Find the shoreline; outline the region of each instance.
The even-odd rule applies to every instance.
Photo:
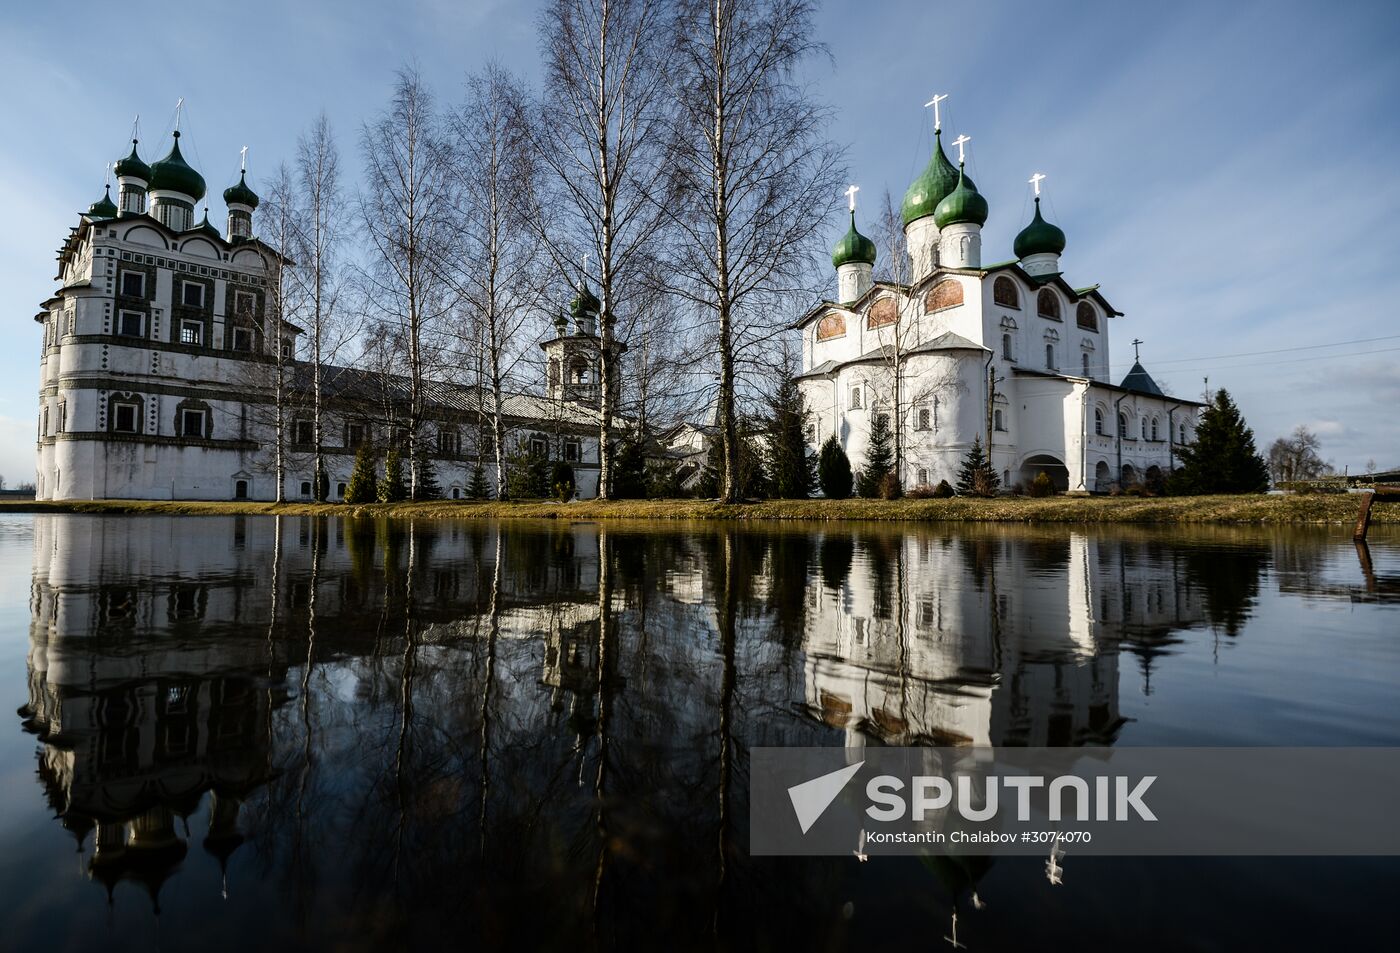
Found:
[[[1361,504],[1359,494],[1274,495],[1257,494],[1240,496],[1171,497],[1080,497],[894,500],[777,500],[729,505],[699,500],[647,500],[554,502],[438,501],[362,504],[294,502],[280,504],[246,501],[0,501],[0,514],[64,513],[126,515],[255,515],[330,516],[465,519],[579,519],[777,521],[858,521],[1076,524],[1235,525],[1354,525]],[[1400,525],[1400,506],[1377,506],[1372,512],[1373,525]]]

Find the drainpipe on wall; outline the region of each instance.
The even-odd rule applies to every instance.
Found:
[[[1080,407],[1081,411],[1080,432],[1079,430],[1080,444],[1081,470],[1079,489],[1087,493],[1087,398],[1090,388],[1089,382],[1086,380],[1082,385]]]
[[[1122,419],[1120,405],[1130,394],[1125,394],[1116,400],[1114,405],[1115,413],[1114,423],[1116,436],[1116,447],[1117,469],[1112,481],[1121,487],[1122,461],[1122,444],[1123,434]]]
[[[1174,451],[1175,439],[1174,412],[1183,405],[1176,403],[1169,406],[1168,417],[1169,472],[1174,471],[1175,467],[1175,458]]]

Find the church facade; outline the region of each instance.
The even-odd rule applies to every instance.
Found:
[[[989,208],[963,166],[950,163],[937,128],[931,162],[905,193],[902,210],[907,258],[888,269],[903,280],[873,280],[876,246],[856,229],[853,189],[850,228],[833,250],[838,292],[803,315],[794,326],[802,335],[802,371],[799,380],[810,416],[807,433],[812,453],[834,434],[857,469],[863,464],[875,418],[882,414],[903,443],[900,482],[905,489],[955,481],[969,450],[979,438],[1005,488],[1027,484],[1043,472],[1061,492],[1102,492],[1160,480],[1173,468],[1174,447],[1192,440],[1199,402],[1166,396],[1139,362],[1116,384],[1110,376],[1110,325],[1121,315],[1095,285],[1075,287],[1065,279],[1059,264],[1066,236],[1041,214],[1038,175],[1034,217],[1015,239],[1015,259],[984,265],[980,239]]]
[[[205,194],[205,179],[182,158],[177,130],[168,156],[147,165],[133,148],[116,166],[118,202],[107,193],[80,215],[58,252],[60,287],[34,318],[43,328],[35,494],[39,500],[104,499],[276,499],[277,373],[288,382],[283,401],[284,498],[313,498],[314,425],[309,412],[310,365],[297,359],[301,328],[274,317],[269,305],[279,262],[275,251],[254,236],[254,215],[259,201],[244,176],[223,195],[229,214],[225,233],[193,213]],[[597,299],[581,285],[567,316],[559,316],[556,336],[542,344],[548,376],[544,394],[506,394],[503,401],[507,454],[521,447],[573,467],[578,496],[596,496],[598,477]],[[343,496],[360,445],[403,445],[409,393],[406,377],[326,366],[321,444],[331,500]],[[475,387],[446,382],[428,383],[420,436],[437,482],[447,498],[463,496],[478,466],[495,486],[495,452],[482,435],[491,397]]]

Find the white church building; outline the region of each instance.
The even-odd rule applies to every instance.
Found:
[[[1192,440],[1199,402],[1165,395],[1139,362],[1116,384],[1110,377],[1110,325],[1121,315],[1095,285],[1075,287],[1061,273],[1065,234],[1042,216],[1039,175],[1035,176],[1035,215],[1014,241],[1015,259],[984,265],[980,236],[989,209],[961,162],[966,136],[956,141],[961,161],[955,167],[945,153],[936,119],[933,158],[904,195],[902,210],[907,258],[888,270],[903,280],[873,281],[876,245],[856,230],[853,186],[849,230],[833,249],[838,295],[811,308],[795,325],[802,335],[801,386],[809,413],[808,441],[813,453],[834,434],[856,469],[863,465],[875,415],[898,415],[888,423],[903,439],[901,483],[905,489],[953,482],[974,440],[980,438],[1005,489],[1045,472],[1060,491],[1097,492],[1159,480],[1172,470],[1175,446]]]
[[[297,358],[300,329],[268,311],[278,254],[254,236],[254,214],[259,201],[244,176],[222,194],[229,214],[225,233],[193,213],[206,192],[205,180],[182,157],[177,130],[167,156],[149,165],[139,157],[135,139],[130,154],[116,163],[118,202],[107,193],[81,214],[58,250],[58,289],[34,318],[43,330],[35,496],[40,499],[275,500],[275,375],[279,348],[293,398],[284,404],[285,499],[313,498],[314,429],[306,398],[310,366]],[[548,378],[541,394],[505,394],[506,454],[522,446],[573,467],[578,496],[591,497],[597,492],[599,415],[597,299],[581,284],[567,315],[557,317],[555,337],[542,343]],[[343,497],[359,445],[403,445],[408,389],[406,377],[325,366],[321,444],[331,500]],[[479,465],[489,486],[495,486],[495,452],[479,440],[489,398],[480,388],[450,382],[428,382],[421,439],[444,497],[463,497]]]

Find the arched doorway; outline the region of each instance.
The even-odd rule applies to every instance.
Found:
[[[1095,471],[1095,484],[1094,488],[1096,492],[1107,492],[1111,487],[1112,480],[1111,475],[1111,470],[1107,462],[1101,460],[1096,464]]]
[[[1027,487],[1042,472],[1048,475],[1055,492],[1067,492],[1069,485],[1069,476],[1067,468],[1061,460],[1049,454],[1037,454],[1029,457],[1021,464],[1019,475],[1020,482]]]
[[[1120,485],[1125,488],[1139,483],[1139,475],[1135,468],[1130,464],[1123,464],[1121,469],[1120,478]]]

